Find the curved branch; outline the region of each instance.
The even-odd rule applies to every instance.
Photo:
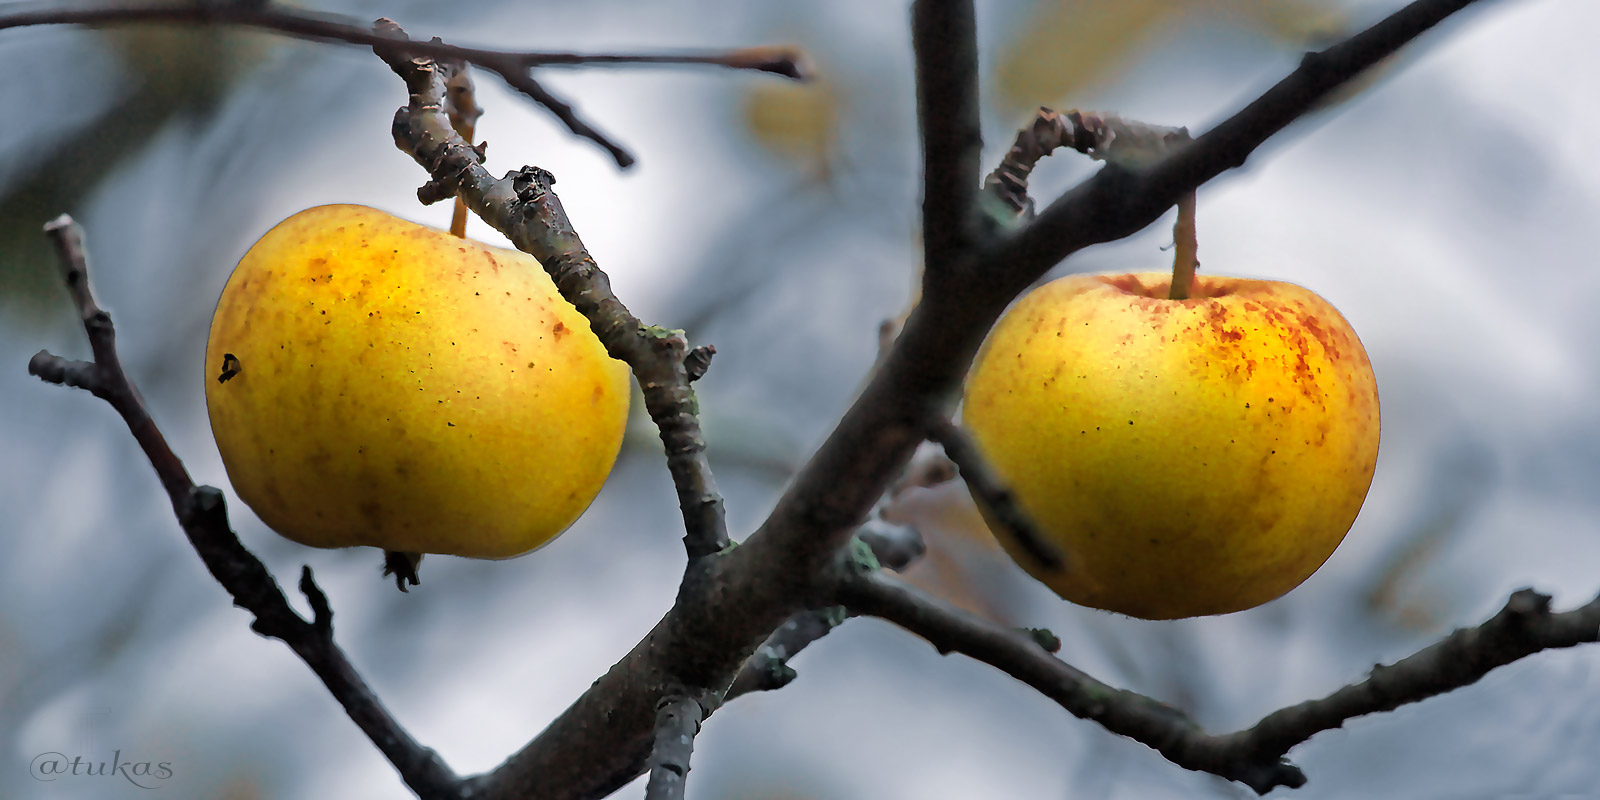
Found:
[[[430,172],[430,185],[450,185],[479,216],[544,265],[562,296],[586,317],[610,355],[629,364],[642,387],[646,408],[660,431],[683,517],[689,561],[676,603],[654,630],[544,731],[494,771],[473,781],[477,797],[602,797],[638,775],[651,751],[658,699],[692,688],[707,691],[701,706],[712,711],[746,657],[766,635],[808,599],[793,590],[793,581],[728,580],[728,560],[734,552],[727,535],[723,502],[712,477],[691,382],[709,363],[706,350],[692,360],[684,332],[645,325],[611,292],[608,279],[585,249],[552,188],[554,176],[531,166],[496,179],[481,164],[480,155],[461,139],[439,108],[445,87],[432,60],[410,57],[405,50],[380,46],[374,50],[406,81],[411,101],[396,113],[393,129],[396,144]],[[394,23],[381,23],[387,36],[404,36]]]
[[[927,640],[940,654],[960,653],[993,666],[1032,687],[1077,717],[1098,722],[1106,729],[1144,743],[1178,765],[1246,783],[1261,792],[1279,785],[1298,787],[1306,781],[1300,770],[1275,756],[1244,752],[1231,759],[1207,746],[1214,741],[1179,710],[1148,697],[1106,685],[1055,657],[1026,632],[996,624],[949,605],[907,584],[881,573],[848,575],[840,584],[837,599],[854,613],[879,617]]]
[[[1396,708],[1471,685],[1491,671],[1544,650],[1565,648],[1600,641],[1600,596],[1580,607],[1563,613],[1550,611],[1551,597],[1528,588],[1514,592],[1500,611],[1477,627],[1458,629],[1442,640],[1388,666],[1375,666],[1367,679],[1320,698],[1272,712],[1250,729],[1224,737],[1233,748],[1261,753],[1283,753],[1321,731],[1339,728],[1349,719]]]
[[[497,73],[506,83],[555,115],[572,132],[606,149],[621,168],[631,166],[635,160],[625,149],[579,118],[571,105],[552,94],[530,75],[530,69],[541,66],[639,65],[706,65],[766,72],[804,81],[808,75],[803,58],[797,50],[781,47],[755,47],[722,52],[631,54],[580,54],[567,52],[503,51],[451,45],[435,40],[429,42],[397,40],[346,16],[292,8],[270,2],[192,2],[144,6],[99,4],[67,9],[52,3],[0,13],[0,29],[53,24],[95,25],[152,24],[229,25],[272,32],[307,40],[373,47],[397,47],[410,56],[459,60]]]
[[[1180,711],[1143,695],[1110,687],[1045,652],[1034,639],[949,606],[882,573],[852,573],[841,582],[838,598],[854,613],[878,616],[926,639],[942,653],[958,652],[989,664],[1036,689],[1078,717],[1096,721],[1107,729],[1148,745],[1179,766],[1238,781],[1263,794],[1278,786],[1298,787],[1306,781],[1303,772],[1283,759],[1289,750],[1322,731],[1336,729],[1355,717],[1387,711],[1471,685],[1494,669],[1540,651],[1600,641],[1600,598],[1570,612],[1551,613],[1549,597],[1527,589],[1514,593],[1504,608],[1480,626],[1463,629],[1392,665],[1375,667],[1367,679],[1324,697],[1270,713],[1251,729],[1211,736]]]
[[[1030,224],[980,258],[976,271],[989,274],[1013,295],[1063,259],[1084,247],[1125,237],[1150,224],[1185,195],[1228,169],[1240,167],[1257,147],[1296,120],[1315,110],[1335,90],[1476,0],[1416,0],[1363,31],[1323,51],[1306,54],[1298,68],[1244,108],[1194,140],[1192,144],[1140,171],[1111,165],[1051,204]]]
[[[1032,216],[1032,202],[1027,193],[1029,176],[1039,161],[1059,148],[1066,147],[1091,156],[1127,167],[1148,163],[1173,152],[1191,140],[1186,129],[1153,125],[1123,118],[1117,115],[1071,110],[1062,113],[1041,106],[1032,122],[1020,129],[1012,146],[998,167],[985,179],[984,188],[989,197],[1002,203],[1012,215]]]
[[[776,690],[787,685],[798,676],[789,663],[802,650],[831,632],[849,618],[848,610],[837,604],[796,612],[767,638],[745,662],[723,698],[724,703],[751,692]],[[858,529],[856,550],[849,555],[856,568],[865,569],[885,568],[900,573],[925,554],[926,546],[920,532],[911,526],[886,521],[878,512]]]
[[[389,713],[332,639],[332,610],[308,567],[302,570],[300,586],[314,612],[309,622],[292,609],[275,579],[230,529],[222,493],[211,486],[196,486],[148,412],[137,389],[121,367],[111,318],[94,300],[81,228],[65,214],[44,227],[58,249],[64,278],[82,320],[95,358],[92,362],[71,362],[42,351],[29,362],[29,372],[45,381],[86,389],[107,402],[121,415],[159,477],[187,538],[210,572],[239,606],[256,616],[251,628],[261,635],[282,640],[311,668],[355,723],[393,765],[410,788],[422,798],[464,798],[467,787],[434,752],[418,743]]]
[[[763,525],[741,545],[716,562],[710,575],[717,589],[679,602],[633,650],[533,741],[485,779],[490,797],[509,797],[539,787],[562,786],[561,797],[598,797],[635,776],[649,751],[655,700],[671,690],[662,677],[671,668],[691,667],[705,686],[730,683],[749,654],[792,613],[829,604],[814,583],[903,469],[934,415],[948,415],[961,381],[985,333],[1012,297],[1057,260],[1093,240],[1131,233],[1150,222],[1206,176],[1196,171],[1165,195],[1136,180],[1129,169],[1112,166],[1055,204],[1045,219],[987,249],[967,255],[956,279],[928,287],[878,370],[829,437],[796,476]],[[457,148],[450,164],[435,157],[445,150],[416,138],[405,125],[397,125],[398,140],[437,176],[466,168],[473,177],[460,186],[476,211],[525,249],[534,247],[512,195]],[[1365,57],[1338,61],[1334,81],[1323,78],[1301,102],[1301,113],[1339,84],[1428,27],[1411,21],[1417,12],[1401,12],[1398,22],[1380,22],[1378,29],[1400,31],[1352,40]],[[1213,152],[1220,144],[1196,142],[1143,174],[1168,175],[1175,159]],[[1441,8],[1467,4],[1420,0],[1412,6],[1435,16]],[[1258,101],[1243,116],[1267,114]],[[573,765],[585,759],[594,772],[580,773]]]
[[[687,358],[690,350],[683,332],[645,325],[612,293],[608,279],[589,255],[552,188],[556,178],[547,171],[529,167],[497,180],[481,165],[481,155],[459,136],[442,108],[447,86],[434,61],[410,57],[406,48],[384,45],[374,49],[405,81],[411,92],[410,103],[396,112],[393,131],[398,146],[431,172],[430,186],[452,185],[473,211],[543,265],[564,298],[583,314],[610,355],[630,365],[642,388],[647,410],[658,426],[685,521],[685,543],[692,560],[714,554],[728,546],[724,507],[707,460]],[[393,22],[379,21],[387,43],[405,36]]]
[[[1010,490],[983,460],[975,444],[967,434],[948,419],[941,417],[929,423],[928,439],[941,445],[974,496],[980,498],[988,521],[1042,567],[1057,571],[1070,571],[1072,567],[1058,547],[1035,526]]]

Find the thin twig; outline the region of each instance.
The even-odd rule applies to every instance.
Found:
[[[649,777],[645,793],[646,800],[680,800],[684,797],[694,740],[699,731],[704,711],[698,701],[686,695],[672,695],[662,700],[658,707],[654,741],[649,762]]]
[[[438,59],[446,87],[446,112],[454,129],[468,143],[477,146],[476,125],[484,110],[476,102],[475,89],[467,62],[447,59]],[[465,202],[457,195],[454,200],[450,230],[455,237],[465,238],[469,211]]]
[[[947,418],[939,417],[928,425],[928,438],[942,446],[973,494],[988,513],[985,517],[998,528],[997,533],[1008,538],[1022,549],[1030,559],[1049,570],[1062,570],[1069,566],[1063,554],[1033,523],[1010,490],[985,462],[973,441]]]
[[[1312,59],[1318,76],[1310,86],[1293,80],[1288,84],[1304,91],[1289,99],[1278,89],[1271,103],[1250,105],[1271,115],[1267,124],[1235,123],[1225,129],[1248,131],[1219,138],[1210,133],[1140,173],[1112,164],[1056,202],[1034,222],[981,251],[958,271],[966,278],[946,291],[927,291],[908,319],[894,346],[851,407],[803,469],[796,474],[766,522],[745,544],[746,550],[770,534],[780,540],[779,556],[791,570],[817,570],[835,548],[842,546],[925,435],[921,421],[950,407],[985,333],[1009,302],[1062,258],[1088,244],[1126,236],[1149,224],[1186,192],[1222,169],[1196,169],[1224,155],[1238,163],[1240,142],[1251,148],[1279,127],[1280,108],[1291,102],[1301,113],[1370,64],[1428,28],[1415,20],[1416,12],[1403,12],[1329,52],[1360,54],[1331,61]],[[1468,1],[1418,0],[1414,6],[1437,16]]]
[[[1140,171],[1110,166],[1049,205],[1036,219],[981,258],[991,280],[1014,295],[1064,258],[1088,246],[1125,237],[1149,225],[1191,191],[1225,171],[1239,167],[1268,138],[1319,107],[1332,92],[1476,0],[1416,0],[1363,31],[1325,50],[1307,54],[1297,69],[1239,111],[1174,154]]]
[[[922,227],[924,243],[925,281],[938,282],[972,246],[973,208],[978,189],[980,140],[976,27],[972,0],[916,0],[912,6],[912,35],[916,66],[918,124],[922,141],[924,182]]]
[[[729,685],[754,648],[795,612],[827,604],[813,581],[825,572],[925,436],[928,415],[948,412],[982,336],[1012,298],[1057,261],[1088,243],[1126,235],[1148,224],[1209,176],[1202,171],[1183,172],[1171,187],[1145,182],[1136,176],[1162,175],[1181,159],[1210,159],[1244,140],[1192,144],[1143,173],[1111,166],[1052,206],[1049,225],[1039,222],[982,249],[965,261],[948,291],[926,292],[883,362],[834,431],[799,472],[756,533],[705,568],[705,580],[681,584],[678,602],[634,648],[542,732],[479,783],[484,798],[510,798],[541,790],[550,798],[600,797],[636,776],[650,752],[657,700],[672,690],[668,679],[686,679],[693,686]],[[557,283],[590,318],[608,346],[625,350],[637,329],[604,313],[592,294],[558,276],[597,273],[548,190],[548,177],[532,169],[498,181],[483,170],[446,122],[434,122],[420,105],[396,114],[396,141],[435,177],[460,175],[459,190],[478,214],[558,275]],[[1375,58],[1390,53],[1423,30],[1407,22],[1361,47]],[[1348,70],[1308,87],[1303,103],[1312,104],[1360,71],[1359,64],[1341,62],[1332,68]],[[419,104],[426,104],[432,77],[397,65]],[[1417,0],[1416,7],[1437,8],[1438,0]],[[647,395],[661,386],[642,379]]]
[[[750,656],[725,694],[724,703],[750,692],[780,689],[798,676],[789,663],[798,653],[842,624],[851,616],[848,610],[837,604],[795,613],[781,626]],[[840,557],[849,569],[871,571],[883,568],[898,572],[907,568],[925,553],[925,545],[920,533],[912,527],[889,522],[876,515],[857,531],[857,547]]]
[[[889,521],[875,514],[857,530],[857,538],[869,548],[882,567],[897,572],[904,571],[925,554],[926,544],[920,532],[911,526]]]
[[[464,60],[496,73],[510,85],[556,115],[573,132],[605,148],[622,168],[633,164],[633,158],[624,148],[578,117],[572,107],[549,92],[529,74],[530,69],[541,66],[634,65],[708,65],[740,70],[755,70],[803,80],[808,76],[803,57],[795,49],[779,47],[746,48],[723,52],[635,54],[581,54],[566,52],[519,52],[455,46],[437,41],[407,41],[399,45],[407,56]],[[393,39],[347,16],[292,8],[278,3],[199,2],[143,6],[129,5],[86,5],[72,9],[49,3],[0,13],[0,29],[53,24],[100,25],[160,24],[227,25],[257,29],[313,41],[342,43],[368,47],[397,46]]]
[[[803,611],[792,616],[768,637],[745,664],[726,693],[724,703],[751,692],[776,690],[787,685],[798,676],[789,661],[808,646],[829,633],[848,618],[843,607],[831,606],[826,608]]]
[[[1540,651],[1600,641],[1600,598],[1569,612],[1551,613],[1549,597],[1527,589],[1514,593],[1501,611],[1476,628],[1465,628],[1391,665],[1375,667],[1367,680],[1342,688],[1329,696],[1272,712],[1249,730],[1211,736],[1178,710],[1139,694],[1110,687],[1044,652],[1033,638],[951,607],[882,573],[850,573],[841,586],[839,598],[855,613],[882,617],[926,639],[941,652],[958,652],[995,666],[1061,704],[1067,711],[1148,745],[1179,766],[1239,781],[1263,794],[1277,786],[1299,787],[1306,781],[1303,772],[1283,759],[1289,750],[1322,731],[1337,729],[1350,719],[1425,700],[1475,683],[1490,671]]]
[[[1107,162],[1130,168],[1145,166],[1174,152],[1190,140],[1186,129],[1145,123],[1110,114],[1072,110],[1061,112],[1041,107],[1030,124],[1022,128],[1001,163],[983,182],[988,196],[1000,201],[1015,214],[1031,215],[1032,203],[1027,193],[1029,175],[1039,161],[1059,148],[1065,147]]]
[[[30,361],[29,372],[48,382],[84,388],[105,400],[121,415],[159,477],[186,536],[212,575],[241,607],[254,614],[253,631],[283,641],[312,669],[354,722],[399,772],[406,784],[422,798],[464,798],[467,787],[434,752],[415,741],[388,712],[332,639],[332,610],[308,568],[302,570],[300,586],[314,612],[309,622],[292,609],[276,581],[229,527],[222,492],[210,486],[197,486],[147,411],[137,389],[120,365],[111,318],[94,300],[81,228],[65,214],[44,227],[59,252],[64,277],[94,353],[94,362],[71,362],[42,351]]]
[[[584,315],[610,354],[630,365],[641,386],[647,410],[659,428],[684,521],[688,563],[676,605],[651,633],[548,727],[500,767],[474,782],[480,798],[516,798],[535,791],[557,797],[601,797],[635,777],[649,755],[657,700],[680,687],[727,687],[759,640],[809,600],[795,591],[794,579],[758,582],[754,575],[741,581],[744,602],[735,614],[719,606],[732,600],[725,561],[736,552],[727,535],[725,513],[705,452],[687,361],[689,347],[683,332],[642,324],[611,292],[608,280],[588,254],[552,188],[554,176],[531,166],[496,179],[484,169],[476,152],[455,132],[440,109],[444,89],[434,62],[380,46],[374,50],[406,81],[411,101],[396,113],[393,129],[396,144],[430,172],[430,184],[448,182],[480,217],[545,266],[562,296]],[[381,28],[389,38],[405,35],[391,22]],[[702,701],[709,712],[718,702],[714,693]]]
[[[691,559],[714,554],[729,546],[724,509],[707,459],[686,359],[689,349],[683,332],[644,325],[612,292],[607,278],[588,253],[552,188],[554,177],[545,171],[529,167],[496,180],[482,165],[476,151],[458,135],[441,109],[446,87],[434,61],[404,56],[405,50],[379,47],[376,52],[404,79],[411,91],[410,103],[396,113],[394,128],[397,143],[430,171],[433,182],[451,182],[479,215],[545,266],[563,297],[585,316],[610,355],[630,365],[641,386],[647,409],[659,428],[685,520],[685,543]],[[405,35],[391,21],[381,27],[389,42]]]
[[[621,168],[631,167],[635,162],[634,157],[623,147],[612,140],[581,117],[573,105],[550,91],[529,73],[511,68],[503,61],[490,60],[484,63],[485,68],[495,71],[511,87],[547,109],[575,134],[593,141],[606,150]]]
[[[685,357],[685,367],[688,379],[692,382],[700,379],[706,374],[716,353],[715,345],[703,345],[690,350]]]
[[[1142,695],[1108,686],[1055,657],[1027,632],[1003,626],[951,606],[888,575],[855,573],[842,580],[837,598],[854,613],[879,617],[927,640],[941,654],[960,653],[993,666],[1032,687],[1078,717],[1096,721],[1108,730],[1150,745],[1179,766],[1210,772],[1245,783],[1260,791],[1279,785],[1298,787],[1306,781],[1299,769],[1273,756],[1240,753],[1231,760],[1211,751],[1211,760],[1201,760],[1192,753],[1194,742],[1211,739],[1179,710]]]

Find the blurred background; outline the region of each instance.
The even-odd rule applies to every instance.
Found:
[[[1375,483],[1355,528],[1324,569],[1282,600],[1231,616],[1154,624],[1066,605],[996,554],[958,484],[909,495],[901,510],[919,520],[932,551],[909,577],[955,602],[1008,623],[1050,627],[1064,639],[1063,657],[1104,680],[1175,703],[1214,731],[1234,730],[1281,706],[1322,695],[1497,609],[1513,589],[1533,585],[1570,608],[1600,591],[1600,424],[1595,219],[1600,219],[1600,172],[1589,145],[1600,131],[1598,5],[1577,0],[1522,0],[1465,12],[1323,113],[1296,125],[1199,195],[1203,270],[1298,282],[1332,300],[1362,335],[1378,376],[1385,423]],[[102,401],[29,378],[24,365],[37,349],[88,356],[39,226],[65,210],[86,225],[100,301],[114,313],[125,364],[197,481],[228,486],[204,416],[202,353],[212,307],[232,266],[255,239],[287,215],[319,203],[358,202],[443,228],[451,208],[415,203],[423,172],[393,146],[388,124],[405,91],[371,52],[226,30],[50,27],[0,31],[0,57],[23,70],[0,128],[0,578],[0,798],[151,797],[118,779],[34,780],[28,765],[41,752],[170,764],[156,795],[187,798],[389,798],[410,796],[393,771],[284,645],[257,637],[185,543],[151,470],[121,422]],[[878,324],[905,311],[918,267],[918,161],[906,3],[480,2],[329,0],[305,4],[365,19],[390,15],[414,35],[509,49],[644,50],[794,43],[808,52],[819,78],[809,85],[711,69],[546,70],[544,79],[640,158],[627,172],[489,76],[477,76],[491,170],[545,166],[587,245],[637,314],[719,348],[699,391],[711,450],[736,536],[747,535],[850,400],[876,353]],[[309,550],[276,537],[234,498],[234,528],[283,582],[310,563],[335,606],[337,639],[402,723],[462,774],[488,770],[528,740],[641,637],[672,602],[683,559],[674,495],[649,423],[637,414],[620,463],[596,503],[570,532],[533,556],[506,562],[429,558],[422,588],[404,596],[379,577],[377,552]],[[700,798],[1247,798],[1248,789],[1174,767],[1146,748],[1073,717],[1006,676],[874,621],[852,621],[799,656],[791,687],[738,700],[710,719],[696,747],[691,795]],[[1038,105],[1090,108],[1203,130],[1294,68],[1299,57],[1400,7],[1396,0],[1061,0],[979,4],[987,170]],[[1587,797],[1600,777],[1600,647],[1544,653],[1492,674],[1477,686],[1319,735],[1290,754],[1312,780],[1295,798]],[[1060,270],[1163,269],[1171,216],[1132,239],[1081,253]],[[1073,154],[1046,160],[1032,185],[1041,205],[1097,168]],[[499,240],[474,218],[471,235]]]

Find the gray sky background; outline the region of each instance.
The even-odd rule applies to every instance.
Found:
[[[977,539],[963,490],[951,486],[910,499],[936,552],[915,579],[985,614],[1058,632],[1066,659],[1103,679],[1180,705],[1213,730],[1236,729],[1283,705],[1324,694],[1498,608],[1513,589],[1535,585],[1568,608],[1600,592],[1600,433],[1595,219],[1600,219],[1600,170],[1590,152],[1599,124],[1599,5],[1579,0],[1500,0],[1463,15],[1403,55],[1353,100],[1296,125],[1199,195],[1202,270],[1299,282],[1334,302],[1361,335],[1377,371],[1385,428],[1374,486],[1348,540],[1319,573],[1280,601],[1229,617],[1154,623],[1068,606]],[[0,191],[9,192],[0,297],[0,532],[11,547],[0,565],[0,797],[381,798],[408,796],[395,774],[285,647],[254,635],[184,542],[150,469],[119,420],[101,401],[27,377],[24,364],[38,348],[82,358],[88,350],[38,243],[21,238],[64,210],[87,226],[100,301],[113,312],[126,365],[196,480],[227,487],[204,414],[202,350],[212,307],[234,262],[270,226],[306,206],[354,201],[443,227],[450,207],[416,205],[423,173],[392,145],[388,125],[404,89],[370,52],[255,37],[179,45],[63,28],[0,31],[0,54],[31,71],[0,131]],[[588,247],[639,316],[719,347],[700,402],[735,535],[746,535],[849,401],[875,354],[877,324],[905,309],[917,265],[917,157],[906,4],[671,2],[429,4],[412,1],[316,4],[464,44],[589,51],[799,43],[825,80],[804,90],[761,76],[704,70],[551,71],[547,81],[640,158],[628,173],[489,77],[478,77],[491,170],[545,166]],[[235,530],[284,582],[310,563],[335,606],[337,638],[401,722],[462,774],[490,769],[533,736],[642,636],[672,601],[683,558],[674,495],[647,422],[636,413],[635,429],[601,498],[568,534],[532,556],[502,563],[430,558],[422,588],[403,597],[378,577],[376,553],[303,549],[270,533],[229,493]],[[699,798],[1250,797],[1248,789],[1175,768],[1147,749],[1078,720],[987,666],[949,657],[882,623],[854,620],[795,660],[801,677],[783,691],[740,699],[711,718],[697,744],[690,793]],[[1091,108],[1202,130],[1294,68],[1301,50],[1399,7],[1399,2],[982,3],[986,167],[995,164],[1033,105]],[[1436,798],[1583,795],[1599,780],[1600,647],[1536,655],[1460,692],[1320,735],[1290,754],[1312,780],[1292,797]],[[108,780],[36,782],[28,761],[47,750],[107,760],[116,749],[124,760],[170,761],[174,775],[153,793]],[[1148,270],[1169,264],[1170,217],[1131,239],[1080,254],[1062,270]],[[83,190],[35,202],[14,195],[35,165],[97,167]],[[1074,155],[1041,166],[1033,195],[1044,203],[1096,168]]]

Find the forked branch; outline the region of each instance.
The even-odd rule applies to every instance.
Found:
[[[234,604],[254,614],[253,630],[286,643],[314,672],[362,731],[395,767],[407,785],[422,798],[464,798],[466,786],[434,752],[414,740],[387,711],[332,639],[332,612],[326,597],[314,582],[309,566],[303,569],[300,586],[315,614],[307,621],[292,609],[275,579],[230,528],[221,491],[209,486],[196,486],[148,412],[135,385],[121,367],[111,317],[94,299],[82,229],[64,214],[44,228],[59,252],[63,277],[82,320],[95,359],[90,362],[70,361],[41,350],[29,363],[29,373],[49,382],[86,389],[110,404],[121,415],[159,477],[187,538],[212,575],[233,598]]]
[[[390,20],[378,21],[383,43],[374,50],[405,82],[410,92],[410,102],[397,112],[392,130],[398,145],[429,171],[428,197],[442,199],[446,193],[429,187],[449,186],[471,209],[544,266],[563,297],[588,319],[593,330],[611,356],[630,365],[643,391],[646,408],[659,429],[685,521],[685,544],[692,559],[715,554],[729,545],[723,503],[712,475],[700,429],[688,358],[690,352],[684,332],[647,325],[633,315],[611,290],[608,278],[588,253],[552,187],[556,178],[545,170],[529,167],[496,179],[482,166],[482,153],[461,137],[443,110],[447,93],[445,77],[435,60],[412,56],[403,31]]]
[[[704,65],[765,72],[803,81],[808,76],[804,60],[797,50],[784,47],[754,47],[722,52],[580,54],[567,52],[505,51],[452,45],[436,40],[398,42],[404,53],[419,57],[457,60],[497,73],[506,83],[556,116],[570,131],[603,147],[624,169],[635,162],[631,153],[582,119],[571,105],[546,89],[532,74],[531,69],[542,66],[637,65]],[[17,4],[0,16],[0,29],[53,24],[100,25],[147,24],[227,25],[271,32],[306,40],[372,47],[397,46],[397,42],[371,26],[342,15],[300,9],[272,2],[196,2],[131,5],[96,3],[64,8],[59,3]]]
[[[1274,134],[1318,108],[1336,89],[1477,0],[1416,0],[1363,31],[1325,50],[1306,54],[1299,67],[1251,103],[1171,155],[1139,170],[1110,166],[1050,204],[1034,221],[980,257],[973,269],[984,272],[1013,295],[1064,258],[1088,246],[1125,237],[1147,226],[1191,191],[1228,170],[1242,166],[1252,152]]]
[[[1549,597],[1527,589],[1514,593],[1502,610],[1478,627],[1460,629],[1445,639],[1391,665],[1375,667],[1367,679],[1326,696],[1271,713],[1249,730],[1212,736],[1178,710],[1143,695],[1105,685],[1043,650],[1034,639],[947,605],[885,574],[847,574],[837,596],[852,612],[881,617],[929,641],[941,653],[958,652],[991,665],[1034,688],[1076,716],[1095,721],[1111,731],[1147,744],[1176,765],[1238,781],[1263,794],[1278,786],[1299,787],[1307,780],[1299,768],[1283,760],[1288,751],[1320,732],[1341,727],[1347,720],[1431,698],[1473,684],[1492,670],[1540,651],[1600,641],[1600,598],[1570,612],[1552,613]]]
[[[682,333],[643,325],[617,300],[565,216],[548,172],[529,167],[495,179],[482,166],[483,155],[458,136],[440,109],[444,89],[430,56],[450,56],[495,69],[462,49],[406,40],[396,26],[357,34],[269,4],[193,4],[142,14],[290,14],[294,21],[259,26],[307,38],[371,44],[407,83],[412,99],[395,117],[395,142],[429,171],[430,198],[462,197],[475,212],[546,266],[565,297],[584,313],[610,352],[633,366],[663,437],[685,521],[690,565],[677,602],[654,629],[541,734],[494,772],[470,781],[475,798],[602,797],[644,770],[661,723],[656,704],[688,686],[709,691],[699,704],[709,714],[756,647],[793,614],[845,600],[858,610],[888,618],[948,649],[979,654],[1076,712],[1151,744],[1176,763],[1244,781],[1254,787],[1297,784],[1304,776],[1279,758],[1290,746],[1357,714],[1394,708],[1414,689],[1426,697],[1471,682],[1490,668],[1544,648],[1594,640],[1600,608],[1551,615],[1540,596],[1519,594],[1502,614],[1331,697],[1270,716],[1252,730],[1211,738],[1150,699],[1110,690],[1049,656],[1032,638],[942,610],[874,572],[834,586],[828,583],[839,552],[898,476],[925,434],[925,419],[947,414],[983,334],[1014,295],[1071,252],[1138,231],[1204,182],[1243,161],[1265,139],[1315,107],[1333,90],[1473,0],[1418,0],[1360,35],[1308,58],[1297,71],[1245,109],[1179,151],[1140,168],[1112,165],[1050,205],[1036,220],[994,240],[959,233],[941,244],[939,280],[925,283],[922,300],[860,397],[793,482],[760,529],[741,546],[729,549],[722,504],[705,459]],[[270,576],[226,529],[219,496],[163,470],[176,460],[126,413],[207,566],[270,636],[307,638],[306,650],[290,641],[343,703],[373,712],[369,718],[350,713],[423,797],[454,797],[463,783],[388,718],[326,636],[325,602],[310,623],[293,614]],[[919,73],[964,92],[971,33],[967,3],[922,0],[919,30],[959,34],[944,41],[919,33]],[[925,169],[944,186],[966,182],[976,104],[930,100],[924,108],[945,108],[956,136],[931,148]],[[37,375],[115,394],[100,370],[41,354],[32,365]],[[0,28],[42,22],[96,21],[81,10],[0,14]],[[933,216],[961,220],[959,188]],[[259,621],[280,607],[293,617]],[[952,71],[936,78],[941,52]]]

